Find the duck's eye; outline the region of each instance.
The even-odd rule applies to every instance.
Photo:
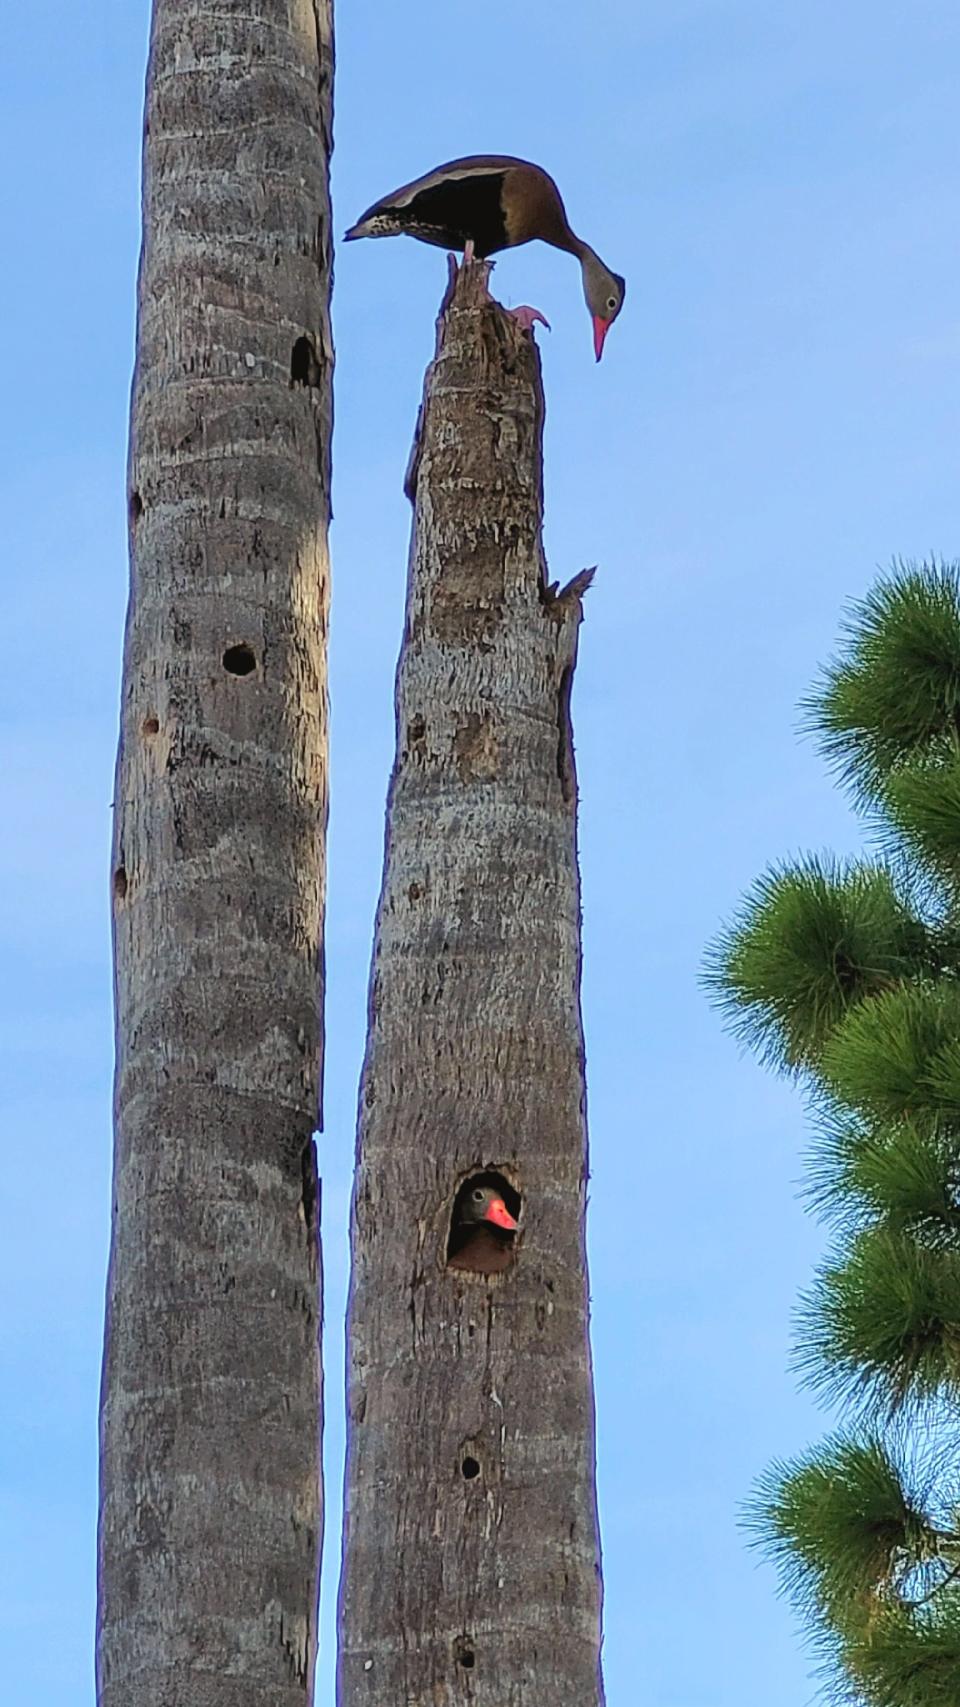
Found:
[[[482,1188],[475,1188],[472,1193],[473,1201],[479,1203],[483,1201],[485,1195]]]
[[[611,296],[607,301],[607,308],[609,312],[614,312],[618,306],[616,297]]]

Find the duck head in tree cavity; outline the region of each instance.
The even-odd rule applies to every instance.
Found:
[[[460,1205],[458,1219],[460,1225],[470,1227],[483,1222],[505,1231],[515,1232],[520,1224],[509,1211],[500,1192],[493,1185],[474,1185]]]
[[[474,1177],[462,1187],[455,1203],[447,1254],[448,1267],[485,1274],[500,1273],[510,1267],[514,1259],[515,1240],[519,1225],[517,1216],[505,1201],[505,1193],[510,1196],[518,1213],[520,1207],[519,1196],[509,1188],[488,1179]]]

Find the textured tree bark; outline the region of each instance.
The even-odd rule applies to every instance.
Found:
[[[601,1595],[584,1225],[586,1162],[584,1054],[579,1001],[580,926],[575,777],[568,707],[586,573],[559,596],[547,587],[541,539],[543,394],[536,346],[484,294],[485,266],[461,271],[440,324],[437,357],[428,373],[408,487],[415,504],[406,623],[397,679],[397,752],[389,796],[384,880],[378,915],[360,1109],[349,1330],[349,1438],[339,1664],[340,1707],[594,1707],[603,1700],[599,1663]],[[454,1198],[471,1175],[493,1171],[523,1205],[513,1264],[490,1276],[446,1266]]]
[[[320,1508],[319,1254],[315,1149],[322,1055],[322,923],[326,802],[326,651],[331,394],[329,157],[333,58],[331,0],[155,0],[147,88],[144,161],[144,223],[129,473],[131,587],[125,646],[113,859],[116,1027],[114,1199],[102,1396],[97,1684],[102,1707],[299,1707],[313,1699]]]

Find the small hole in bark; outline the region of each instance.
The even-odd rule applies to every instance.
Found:
[[[240,677],[248,675],[256,669],[256,657],[251,647],[244,642],[230,647],[224,652],[222,660],[223,666],[227,672]]]
[[[452,1268],[487,1274],[502,1272],[513,1264],[517,1227],[512,1224],[519,1221],[522,1205],[521,1195],[499,1171],[487,1168],[472,1175],[459,1187],[452,1209],[447,1244],[447,1265]]]
[[[460,1639],[456,1646],[456,1657],[460,1665],[465,1669],[474,1669],[476,1657],[473,1647],[465,1639]]]
[[[462,1475],[464,1479],[469,1480],[475,1479],[480,1473],[481,1466],[476,1458],[468,1455],[463,1460],[461,1466]]]
[[[146,737],[151,737],[157,734],[159,730],[159,720],[156,715],[151,714],[145,717],[141,726],[142,734]]]
[[[410,902],[415,902],[422,897],[423,891],[421,884],[414,882],[410,884],[408,891],[408,898]]]
[[[120,901],[124,900],[127,894],[128,886],[128,881],[125,868],[121,866],[114,871],[113,880],[113,893],[116,900]]]
[[[142,515],[144,507],[142,499],[138,491],[133,491],[130,496],[129,503],[129,514],[131,525],[135,526]]]
[[[407,742],[409,748],[423,742],[426,732],[425,720],[421,714],[417,714],[410,721],[407,727]]]
[[[321,371],[312,339],[307,335],[303,335],[294,342],[291,354],[291,373],[290,380],[291,386],[299,385],[310,387],[318,387],[321,379]]]

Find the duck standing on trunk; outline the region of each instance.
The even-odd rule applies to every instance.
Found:
[[[625,280],[605,266],[593,249],[572,231],[557,184],[543,169],[519,158],[493,155],[465,157],[445,164],[378,200],[346,233],[346,240],[406,234],[442,248],[464,251],[465,264],[538,238],[575,256],[580,261],[584,294],[593,322],[595,355],[599,362],[608,329],[621,310],[625,292]],[[513,312],[527,329],[544,317],[536,310],[524,307]]]

